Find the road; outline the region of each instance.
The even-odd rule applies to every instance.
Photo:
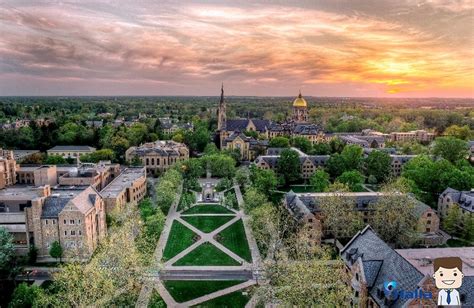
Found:
[[[223,270],[202,271],[190,270],[174,270],[170,271],[161,271],[159,274],[160,279],[165,280],[249,280],[253,278],[253,274],[252,271],[234,270],[235,271]]]

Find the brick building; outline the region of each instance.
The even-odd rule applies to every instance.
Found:
[[[4,150],[0,149],[0,189],[13,185],[16,181],[16,171],[17,167],[15,159],[12,151]]]

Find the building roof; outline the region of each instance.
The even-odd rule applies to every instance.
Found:
[[[321,127],[315,124],[296,124],[293,129],[293,133],[299,135],[315,135],[319,134],[322,130]]]
[[[58,152],[71,151],[88,152],[92,152],[96,150],[95,148],[89,146],[75,145],[58,145],[48,150],[48,152]]]
[[[432,276],[433,272],[433,263],[434,259],[438,258],[456,256],[461,258],[463,262],[463,267],[462,271],[465,276],[474,276],[474,247],[452,247],[448,248],[427,248],[405,249],[396,249],[397,252],[421,272],[425,275]]]
[[[21,185],[13,185],[0,190],[0,201],[12,200],[30,201],[40,196],[40,192],[43,187],[37,187]]]
[[[376,203],[378,199],[387,195],[386,193],[374,192],[349,192],[347,193],[343,193],[343,196],[354,199],[355,205],[356,210],[364,211],[368,210],[371,205]],[[329,197],[333,195],[333,193],[298,193],[294,199],[293,197],[292,202],[297,202],[301,201],[308,209],[309,211],[314,213],[321,211],[319,204],[321,198]],[[426,211],[431,209],[430,207],[422,202],[411,197],[415,200],[415,204],[414,213],[415,217],[419,217]],[[287,204],[288,207],[293,205]]]
[[[388,302],[383,292],[384,288],[384,282],[392,281],[396,281],[400,289],[407,290],[415,290],[419,288],[418,284],[424,277],[424,275],[376,235],[377,234],[368,226],[356,234],[353,238],[341,251],[341,256],[347,265],[351,266],[356,262],[362,262],[364,270],[365,278],[372,286],[368,286],[368,292],[379,306],[402,307],[407,301],[407,299],[399,298],[392,302]]]
[[[65,207],[69,204],[73,204],[78,210],[84,214],[90,211],[95,205],[95,199],[98,194],[96,190],[91,186],[84,186],[62,187],[61,186],[52,190],[52,194],[48,197],[45,200],[42,210],[41,219],[52,218],[58,218],[58,216]]]
[[[155,153],[161,156],[180,156],[180,150],[187,149],[186,145],[182,143],[177,142],[170,140],[158,140],[154,142],[145,143],[137,147],[132,147],[126,151],[136,155],[143,156],[149,154]]]
[[[442,194],[441,192],[440,198],[444,198],[448,196],[450,197],[452,202],[458,204],[461,208],[462,209],[472,213],[474,213],[474,191],[459,191],[448,187]]]
[[[271,122],[269,120],[255,119],[228,119],[226,122],[226,126],[225,130],[228,131],[234,131],[232,132],[238,131],[242,132],[246,130],[250,122],[251,121],[254,125],[256,129],[256,131],[261,132],[265,132],[268,127],[270,127]]]
[[[127,188],[131,186],[134,182],[141,178],[146,178],[146,171],[144,167],[130,167],[126,169],[110,183],[99,193],[104,198],[115,198]]]

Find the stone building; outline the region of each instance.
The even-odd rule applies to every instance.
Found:
[[[434,133],[430,133],[424,130],[414,130],[416,131],[402,132],[392,132],[390,135],[391,141],[396,142],[401,142],[412,141],[423,142],[428,143],[434,140],[435,136],[435,134]]]
[[[401,173],[403,170],[403,166],[407,163],[412,159],[418,156],[416,155],[400,155],[392,154],[390,155],[391,159],[391,169],[392,175],[397,177],[401,175]]]
[[[255,159],[259,155],[265,152],[265,151],[268,146],[268,140],[257,140],[244,134],[240,132],[235,132],[224,140],[222,145],[222,149],[231,150],[238,150],[240,153],[240,159],[246,161],[250,161]]]
[[[106,216],[104,203],[100,195],[92,186],[82,187],[77,187],[59,188],[52,191],[50,195],[45,198],[33,200],[31,209],[34,239],[34,243],[38,250],[38,257],[49,257],[49,251],[53,242],[58,241],[63,249],[63,254],[65,258],[84,260],[89,259],[101,240],[106,236]]]
[[[314,223],[314,219],[318,220],[320,229],[318,233],[324,236],[329,235],[331,231],[324,226],[324,213],[321,212],[319,205],[320,200],[331,196],[331,193],[311,193],[297,194],[291,191],[285,195],[284,204],[293,216],[300,220],[304,217]],[[417,200],[416,201],[413,215],[417,222],[417,227],[421,240],[424,245],[438,245],[442,243],[443,238],[439,231],[439,225],[440,221],[436,212],[427,205]],[[372,222],[372,218],[373,212],[372,207],[378,200],[386,195],[385,193],[362,192],[358,193],[344,193],[344,196],[354,200],[354,210],[360,212],[363,218],[364,223],[369,224]]]
[[[137,205],[145,196],[147,191],[146,175],[146,171],[144,167],[131,167],[126,169],[103,189],[100,193],[103,198],[107,213],[117,207],[121,208],[127,204]]]
[[[474,215],[474,189],[470,191],[459,191],[451,188],[447,188],[443,193],[441,193],[438,199],[438,212],[440,213],[441,217],[445,217],[448,213],[449,209],[453,207],[459,207],[462,215]]]
[[[292,121],[296,123],[306,123],[308,120],[308,108],[306,100],[303,98],[300,90],[300,92],[297,98],[293,101],[292,108]]]
[[[72,158],[76,159],[85,154],[89,154],[95,152],[96,150],[95,148],[88,146],[74,146],[76,145],[71,146],[67,145],[67,146],[58,145],[48,150],[47,153],[49,155],[57,155],[62,157],[66,159],[68,158]]]
[[[146,169],[149,174],[159,174],[167,170],[178,161],[188,160],[189,156],[189,150],[185,144],[169,140],[163,141],[157,141],[143,144],[137,147],[130,147],[125,153],[126,162],[133,163],[133,161],[138,159]]]
[[[245,118],[237,119],[227,119],[226,112],[227,111],[223,87],[222,90],[217,112],[218,126],[216,133],[218,139],[217,143],[222,149],[224,146],[224,141],[236,132],[241,133],[248,131],[256,132],[261,136],[267,139],[271,139],[280,136],[284,136],[289,138],[294,137],[303,137],[309,140],[312,144],[324,140],[324,133],[318,125],[307,123],[308,119],[308,108],[307,103],[300,93],[297,98],[293,101],[292,108],[292,115],[282,123],[271,122],[270,120]]]
[[[13,235],[15,251],[19,255],[27,255],[30,246],[34,245],[38,250],[38,258],[49,258],[49,250],[53,241],[58,241],[62,246],[65,258],[84,260],[90,257],[101,239],[106,235],[105,212],[105,205],[99,193],[92,186],[58,187],[52,190],[48,184],[40,187],[22,186],[13,186],[0,191],[0,226],[5,227],[9,233]]]
[[[326,164],[330,157],[329,155],[307,155],[301,151],[295,148],[290,148],[298,153],[300,162],[300,175],[302,179],[309,179],[318,168],[323,168]],[[257,167],[261,169],[272,170],[276,171],[280,154],[276,155],[262,155],[257,157],[254,162]],[[271,150],[275,152],[275,149]]]
[[[414,250],[395,250],[382,240],[371,227],[368,226],[356,234],[340,251],[340,255],[346,267],[346,271],[350,277],[350,285],[353,291],[350,306],[371,308],[378,307],[405,307],[409,308],[422,307],[437,307],[438,290],[432,278],[433,270],[433,265],[428,263],[429,270],[425,272],[411,259],[406,256]],[[474,307],[474,297],[472,293],[474,286],[474,276],[465,275],[462,286],[458,290],[463,307]],[[423,296],[396,296],[389,290],[385,288],[386,284],[395,280],[398,289],[419,294]],[[427,255],[430,259],[445,256],[437,248],[423,249],[424,260],[423,265],[430,261],[425,259]]]
[[[58,181],[59,185],[66,186],[77,186],[90,185],[99,191],[106,187],[112,180],[120,174],[121,170],[119,164],[113,164],[109,161],[101,161],[97,164],[87,163],[82,163],[78,168],[73,168],[70,172],[60,176]]]
[[[17,167],[15,159],[12,151],[4,150],[0,149],[0,190],[8,186],[15,184],[16,180],[16,171]]]

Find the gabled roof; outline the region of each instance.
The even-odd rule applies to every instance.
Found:
[[[441,193],[440,197],[445,197],[449,195],[450,199],[451,197],[452,202],[459,204],[459,206],[463,209],[472,213],[474,213],[474,191],[459,191],[448,187],[443,193]]]
[[[419,288],[418,285],[424,277],[418,270],[377,236],[377,234],[368,226],[356,234],[353,238],[341,251],[341,256],[343,260],[348,266],[352,266],[359,259],[364,265],[364,272],[367,268],[366,280],[372,282],[372,287],[368,286],[368,291],[370,295],[379,306],[402,307],[406,304],[408,300],[403,298],[399,298],[390,303],[385,302],[384,287],[384,282],[391,281],[396,281],[400,289],[407,290],[415,290]]]
[[[91,186],[86,187],[84,186],[79,186],[72,189],[54,189],[52,195],[46,198],[44,204],[42,208],[41,219],[58,218],[58,216],[68,204],[74,205],[78,210],[84,214],[88,213],[95,205],[96,198],[99,198],[98,192]]]

